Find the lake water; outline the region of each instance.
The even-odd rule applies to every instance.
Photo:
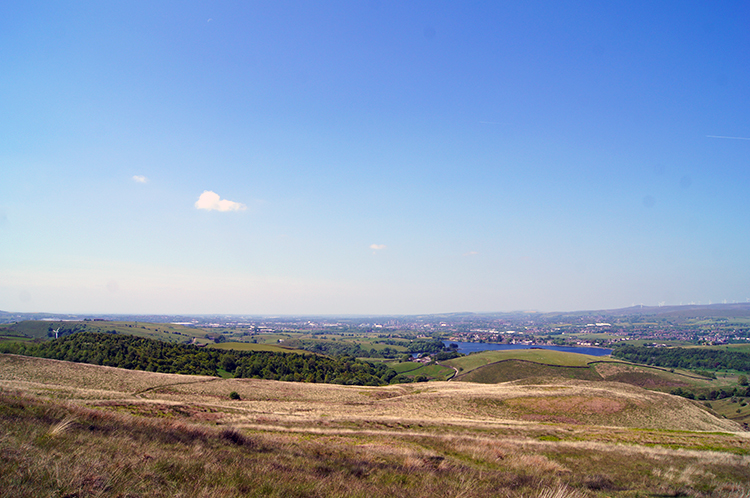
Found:
[[[467,342],[443,341],[447,348],[451,344],[458,344],[458,352],[465,354],[489,350],[537,349],[545,349],[557,351],[568,352],[597,356],[605,356],[611,354],[612,349],[593,347],[582,347],[564,346],[542,345],[506,344],[478,343]]]

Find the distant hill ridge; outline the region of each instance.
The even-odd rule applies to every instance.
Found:
[[[633,306],[624,308],[553,312],[546,312],[529,310],[506,312],[453,312],[429,314],[399,315],[363,315],[359,316],[345,315],[336,316],[328,315],[287,315],[277,318],[281,319],[324,318],[338,318],[385,319],[389,318],[434,321],[446,320],[465,321],[484,319],[511,318],[521,318],[550,319],[556,317],[608,317],[649,316],[680,319],[699,317],[728,318],[750,318],[750,303],[720,303],[707,305]],[[123,321],[137,321],[155,323],[162,323],[191,320],[196,318],[222,320],[233,318],[245,320],[252,319],[256,320],[271,319],[271,315],[151,315],[125,314],[60,314],[40,312],[16,312],[0,311],[0,323],[7,323],[15,321],[48,319],[59,320],[80,320],[98,318]]]

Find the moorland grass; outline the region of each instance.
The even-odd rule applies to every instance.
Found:
[[[716,456],[659,448],[609,446],[591,443],[566,443],[469,436],[411,435],[407,433],[306,435],[261,431],[245,431],[232,427],[214,427],[170,419],[138,416],[56,402],[5,390],[0,393],[0,424],[4,431],[0,443],[0,496],[199,496],[222,497],[257,496],[329,496],[464,497],[503,496],[532,497],[563,490],[563,496],[634,496],[640,492],[698,496],[729,496],[729,492],[747,492],[746,457],[722,454]]]
[[[483,366],[505,360],[523,360],[551,366],[585,367],[590,362],[601,359],[601,357],[543,349],[520,349],[516,350],[485,351],[442,362],[446,365],[457,368],[462,373],[466,373]]]
[[[601,376],[594,369],[587,366],[579,367],[548,365],[523,360],[509,359],[500,361],[478,368],[474,369],[467,373],[462,373],[456,376],[456,380],[462,381],[492,384],[530,378],[549,379],[561,378],[587,380],[601,380]]]
[[[457,382],[437,382],[381,387],[342,386],[239,379],[196,381],[193,377],[137,372],[34,358],[20,359],[0,355],[0,496],[204,496],[209,497],[262,496],[388,496],[407,497],[480,496],[535,497],[560,491],[562,496],[613,497],[655,496],[738,497],[750,494],[750,438],[729,421],[718,419],[694,402],[617,383],[566,380],[538,385],[520,382],[498,386]],[[539,419],[565,411],[571,420]],[[48,395],[54,388],[65,391],[64,400]],[[241,400],[228,398],[236,390]]]

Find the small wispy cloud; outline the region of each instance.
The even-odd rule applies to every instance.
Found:
[[[744,140],[750,140],[750,137],[740,137],[724,136],[720,136],[708,135],[705,137],[709,138],[724,139]]]
[[[237,202],[221,199],[219,195],[212,191],[204,191],[196,202],[195,204],[195,208],[209,211],[216,210],[220,212],[246,210],[246,205]]]
[[[134,175],[132,178],[132,180],[138,183],[146,183],[149,181],[148,180],[145,176],[139,175]]]
[[[476,251],[470,251],[468,252],[463,254],[463,256],[474,256],[480,254]]]
[[[373,250],[375,251],[384,250],[386,247],[386,245],[382,244],[372,244],[368,247]]]

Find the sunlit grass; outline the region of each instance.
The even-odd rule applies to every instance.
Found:
[[[475,369],[488,364],[511,359],[529,361],[542,364],[561,366],[585,366],[592,361],[601,360],[601,357],[543,349],[517,349],[515,350],[485,351],[450,360],[443,362],[444,364],[456,367],[463,373],[467,373]]]
[[[450,381],[375,387],[291,383],[259,380],[202,378],[139,372],[0,354],[0,496],[340,496],[467,497],[496,496],[629,497],[650,495],[716,497],[749,491],[750,441],[731,422],[715,418],[691,401],[620,384],[568,381],[538,385],[519,383],[494,386]]]

